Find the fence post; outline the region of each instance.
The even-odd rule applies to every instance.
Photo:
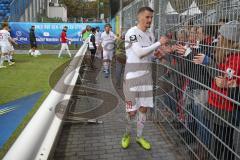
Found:
[[[153,10],[154,8],[154,6],[155,0],[149,0],[149,8],[150,6]],[[155,17],[153,17],[153,22],[150,29],[153,34],[154,32],[154,28],[155,30],[154,23]]]
[[[167,1],[165,0],[160,0],[159,5],[159,30],[158,34],[159,38],[161,34],[162,35],[166,33],[166,21],[167,23],[166,18],[165,10],[167,5]]]

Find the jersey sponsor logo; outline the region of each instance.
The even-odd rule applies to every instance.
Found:
[[[131,37],[130,35],[130,42],[133,42],[131,43],[136,42],[137,42],[137,36],[136,35],[132,35]]]
[[[50,33],[48,32],[43,32],[43,36],[50,36]]]
[[[132,101],[126,101],[126,109],[132,109]]]
[[[149,38],[152,43],[153,41],[151,35]]]
[[[4,34],[0,33],[0,40],[3,40],[3,35]]]
[[[22,36],[22,32],[20,31],[16,31],[16,35],[18,36]]]
[[[233,69],[229,68],[227,68],[226,73],[228,78],[231,79],[233,78],[235,71]]]

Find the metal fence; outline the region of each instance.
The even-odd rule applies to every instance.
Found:
[[[9,21],[16,21],[14,22],[23,21],[37,21],[38,19],[39,14],[40,14],[44,13],[46,9],[48,4],[46,0],[12,0],[12,1],[10,4],[10,16]]]
[[[239,100],[240,94],[239,90],[240,80],[240,53],[239,49],[240,33],[239,29],[240,13],[240,0],[156,0],[151,2],[155,11],[154,15],[153,30],[157,39],[162,35],[167,35],[171,40],[168,45],[174,50],[166,55],[164,59],[158,61],[154,76],[156,80],[156,88],[160,88],[155,92],[162,92],[161,96],[155,96],[155,102],[156,106],[154,112],[156,121],[164,120],[179,136],[183,143],[186,147],[191,159],[212,160],[210,159],[227,160],[240,160],[240,132],[239,125],[240,117]],[[149,1],[141,0],[136,0],[123,9],[123,22],[122,31],[125,32],[131,27],[136,24],[136,12],[140,7],[149,5]]]

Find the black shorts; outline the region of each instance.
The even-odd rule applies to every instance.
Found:
[[[35,43],[30,43],[31,48],[37,48],[37,44]]]
[[[96,51],[96,49],[90,49],[91,55],[95,55]]]

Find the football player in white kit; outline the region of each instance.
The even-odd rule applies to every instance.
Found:
[[[101,42],[103,50],[103,65],[105,74],[105,78],[108,78],[110,71],[110,63],[111,63],[114,51],[115,42],[116,38],[115,34],[111,31],[110,26],[111,28],[110,24],[106,24],[105,26],[105,30],[101,35]]]
[[[96,36],[95,34],[96,40],[96,44],[97,48],[96,55],[99,59],[100,58],[102,57],[101,53],[102,53],[100,44],[101,40],[101,36],[100,27],[96,27]]]
[[[8,61],[9,65],[12,65],[16,62],[12,62],[10,61],[10,57],[9,55],[12,50],[12,43],[16,43],[10,36],[8,25],[8,23],[4,22],[2,25],[3,30],[0,30],[0,38],[1,54],[2,52],[0,62],[0,68],[5,68],[7,67],[3,65],[4,60],[6,59]]]
[[[136,142],[140,144],[140,146],[147,150],[151,149],[151,144],[147,140],[143,138],[142,134],[144,126],[146,119],[146,115],[148,108],[153,108],[153,84],[152,80],[151,59],[155,50],[166,43],[167,43],[167,37],[161,37],[159,41],[155,43],[154,35],[148,30],[151,25],[154,11],[149,7],[143,7],[139,9],[137,14],[138,24],[127,31],[125,38],[125,44],[127,60],[126,61],[125,69],[123,86],[123,90],[125,98],[126,116],[127,121],[126,132],[122,138],[121,142],[122,148],[127,148],[130,143],[130,136],[132,125],[135,124],[135,118],[137,122],[137,133]]]
[[[15,59],[14,61],[13,57],[15,50],[13,44],[17,45],[16,41],[11,37],[9,38],[13,39],[11,41],[11,47],[9,54],[9,57],[11,62],[15,62]],[[11,36],[11,29],[9,26],[9,30],[8,30]],[[12,43],[13,42],[14,40],[14,43]]]

